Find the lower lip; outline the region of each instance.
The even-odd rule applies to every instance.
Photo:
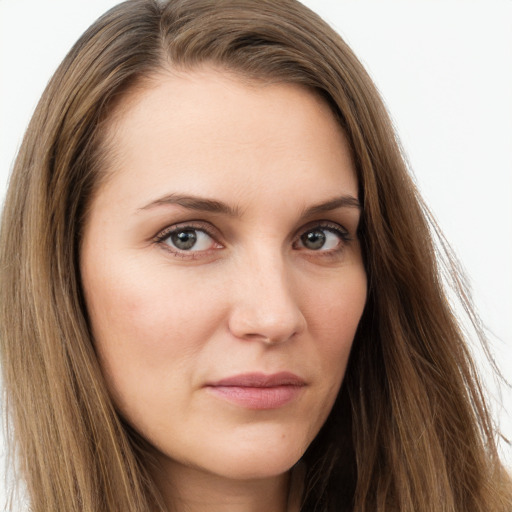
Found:
[[[284,406],[294,400],[300,393],[303,388],[302,386],[286,385],[281,386],[263,387],[214,386],[209,386],[207,389],[215,395],[229,402],[248,409],[259,410],[265,410],[276,409]]]

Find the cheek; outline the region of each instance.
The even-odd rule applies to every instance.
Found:
[[[139,340],[145,349],[148,343],[153,343],[161,337],[163,342],[168,335],[179,333],[198,324],[188,321],[194,312],[206,305],[205,296],[199,279],[191,279],[190,274],[175,272],[163,263],[156,263],[148,258],[144,259],[137,256],[132,256],[129,251],[127,255],[116,253],[115,259],[104,259],[84,266],[83,271],[87,305],[92,318],[95,330],[110,330],[112,335],[119,331],[132,336],[138,331],[141,335]]]
[[[119,397],[123,388],[130,388],[148,381],[148,375],[153,375],[155,383],[172,373],[177,373],[202,350],[205,342],[216,328],[223,314],[219,302],[210,300],[199,283],[191,283],[189,277],[167,271],[158,265],[148,265],[128,259],[118,258],[113,266],[107,263],[84,267],[84,288],[97,352],[105,375],[115,396]],[[201,322],[197,317],[197,311],[201,311]]]
[[[350,348],[360,319],[366,303],[367,291],[367,285],[366,274],[362,264],[352,266],[350,270],[324,282],[316,284],[316,292],[308,297],[306,307],[308,311],[308,323],[310,330],[316,333],[323,340],[322,347],[328,352],[344,352]]]
[[[349,271],[343,272],[339,277],[327,280],[323,283],[316,283],[314,293],[310,293],[305,308],[308,312],[308,324],[312,339],[312,347],[315,356],[309,358],[310,364],[316,365],[322,376],[322,393],[327,399],[319,406],[322,410],[320,416],[325,420],[335,400],[342,382],[356,331],[366,303],[367,291],[367,281],[365,272],[362,264],[352,266]]]

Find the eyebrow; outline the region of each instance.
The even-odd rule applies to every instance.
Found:
[[[224,214],[233,217],[239,217],[241,214],[240,210],[236,207],[232,207],[222,202],[191,195],[171,194],[151,202],[138,210],[146,210],[163,205],[178,205],[191,210],[214,213]]]
[[[331,211],[340,208],[354,208],[361,211],[361,205],[358,199],[351,195],[342,195],[342,196],[333,198],[327,201],[310,207],[304,210],[301,217],[306,217],[314,215],[320,213]]]
[[[237,207],[233,207],[223,202],[191,195],[171,194],[158,199],[138,209],[140,210],[146,210],[163,205],[178,205],[191,210],[203,212],[215,213],[227,215],[231,217],[241,217],[241,210]],[[302,218],[334,210],[340,208],[353,208],[361,210],[361,205],[358,199],[351,195],[342,195],[304,209],[301,214]]]

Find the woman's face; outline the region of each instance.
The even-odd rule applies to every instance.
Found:
[[[133,93],[124,103],[110,130],[113,147],[109,176],[93,200],[84,235],[81,256],[83,285],[98,357],[112,397],[121,415],[152,445],[169,472],[192,469],[231,478],[260,478],[284,473],[300,458],[328,416],[343,379],[349,353],[366,300],[366,279],[357,232],[359,218],[358,185],[347,141],[326,104],[300,86],[248,84],[218,71],[206,69],[182,74],[162,75],[153,86]]]

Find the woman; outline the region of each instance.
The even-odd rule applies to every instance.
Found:
[[[430,234],[428,213],[409,178],[384,107],[370,79],[345,43],[312,13],[294,1],[183,1],[164,3],[138,0],[119,5],[94,24],[76,44],[52,79],[33,117],[16,163],[5,206],[1,238],[1,315],[3,372],[22,475],[35,511],[260,510],[506,511],[511,507],[510,482],[496,454],[494,429],[462,335],[445,297]]]

